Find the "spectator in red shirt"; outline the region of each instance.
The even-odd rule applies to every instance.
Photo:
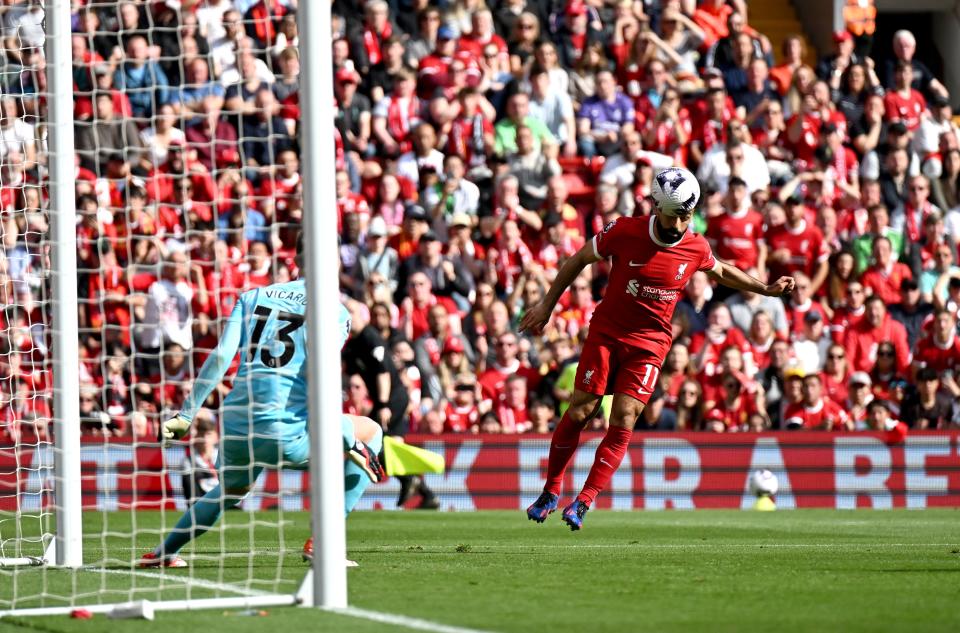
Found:
[[[537,372],[528,367],[522,366],[519,356],[519,341],[517,335],[511,331],[507,331],[495,339],[494,348],[495,362],[482,373],[479,378],[479,383],[484,404],[488,407],[495,407],[503,398],[507,379],[513,375],[519,375],[529,379],[532,383],[538,376]]]
[[[878,236],[873,243],[873,258],[875,263],[864,272],[861,278],[862,285],[873,295],[878,296],[887,304],[892,305],[900,302],[900,287],[904,280],[912,280],[912,274],[909,267],[894,259],[890,240],[884,236]]]
[[[691,340],[691,349],[699,350],[697,357],[697,363],[699,370],[706,376],[712,376],[720,372],[720,361],[723,351],[730,347],[738,349],[743,357],[743,372],[751,377],[756,370],[753,363],[751,346],[742,332],[738,328],[734,327],[729,308],[724,303],[715,303],[709,310],[707,320],[708,325],[705,331],[694,335]]]
[[[911,132],[919,127],[922,115],[926,108],[926,101],[920,93],[912,88],[912,84],[914,76],[914,71],[910,62],[901,61],[896,64],[894,75],[894,89],[889,91],[884,98],[885,118],[889,121],[902,121]]]
[[[706,235],[716,256],[735,265],[743,270],[755,268],[762,279],[765,268],[767,252],[763,236],[763,216],[751,208],[747,185],[741,177],[734,176],[729,179],[728,191],[724,201],[725,214],[709,219]]]
[[[761,309],[754,314],[748,334],[748,341],[751,347],[751,355],[758,370],[766,369],[769,365],[771,348],[777,337],[773,327],[773,320],[769,313]]]
[[[845,349],[840,344],[833,344],[827,349],[826,359],[821,376],[824,392],[834,402],[841,404],[847,401],[849,393],[849,368],[847,362]]]
[[[847,291],[847,300],[845,305],[838,306],[834,311],[830,327],[830,331],[834,341],[843,344],[846,332],[857,324],[864,317],[865,309],[866,292],[862,284],[855,280],[850,282]]]
[[[747,382],[731,373],[724,376],[721,384],[720,393],[722,397],[715,407],[723,413],[723,420],[726,431],[739,431],[747,429],[749,419],[754,415],[761,415],[767,420],[766,413],[763,406],[764,402],[764,393],[758,384],[751,381]],[[712,430],[719,431],[719,427],[715,426]]]
[[[364,197],[350,190],[350,179],[348,173],[344,170],[337,170],[335,178],[337,213],[337,229],[339,234],[343,229],[343,220],[346,215],[352,213],[359,215],[361,227],[365,230],[371,214],[369,205]]]
[[[383,153],[387,156],[397,156],[412,149],[411,131],[421,122],[421,101],[415,94],[416,82],[414,74],[405,68],[396,73],[393,92],[376,104],[372,113],[373,133]]]
[[[822,383],[819,374],[812,374],[804,377],[802,387],[803,399],[801,403],[788,406],[784,414],[784,424],[786,429],[819,430],[836,431],[853,430],[853,423],[849,416],[840,405],[823,396]]]
[[[825,306],[811,296],[811,286],[809,277],[802,273],[797,273],[795,277],[796,285],[795,291],[787,302],[786,309],[788,319],[790,323],[790,332],[792,339],[802,335],[804,328],[804,318],[811,313],[818,313],[825,321],[829,313]]]
[[[477,388],[476,377],[472,374],[466,373],[457,376],[451,399],[445,403],[443,413],[443,428],[444,432],[462,433],[469,432],[476,433],[478,429],[479,415],[477,403]]]
[[[901,370],[905,370],[910,364],[910,352],[905,328],[889,316],[883,299],[878,296],[872,296],[866,302],[864,318],[855,325],[847,330],[844,344],[851,367],[855,371],[871,372],[877,359],[878,346],[883,342],[889,342],[895,350],[896,366]]]
[[[951,377],[955,373],[960,374],[960,336],[957,336],[956,325],[956,320],[953,314],[946,310],[939,310],[934,317],[929,334],[921,338],[917,343],[913,361],[914,374],[918,370],[926,367],[930,367],[943,377],[949,373]]]
[[[767,261],[770,279],[803,271],[810,279],[810,295],[815,295],[826,279],[829,269],[829,252],[820,229],[806,219],[806,209],[799,198],[791,197],[786,204],[786,222],[781,225],[768,228],[766,235],[766,241],[769,252]]]
[[[513,374],[506,378],[500,402],[495,404],[493,410],[496,414],[501,426],[501,433],[516,434],[527,432],[532,427],[527,406],[527,400],[528,390],[526,377],[519,374]]]
[[[904,233],[904,237],[911,243],[919,243],[924,236],[923,228],[927,218],[935,213],[939,214],[940,210],[929,201],[930,187],[928,179],[922,175],[915,175],[908,180],[906,200],[899,206],[893,209],[890,219],[890,228]]]
[[[457,308],[453,301],[445,297],[438,297],[433,293],[430,279],[423,271],[415,271],[409,276],[406,286],[408,296],[400,302],[401,328],[404,332],[408,341],[415,341],[429,332],[429,323],[428,314],[432,306],[442,303],[447,307],[448,313],[456,312]]]

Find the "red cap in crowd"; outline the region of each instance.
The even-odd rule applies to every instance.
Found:
[[[353,70],[349,68],[342,68],[336,72],[335,77],[336,81],[342,83],[359,83],[360,79],[358,74]]]
[[[464,346],[461,340],[456,336],[450,336],[444,344],[443,349],[443,353],[453,353],[457,352],[462,353],[465,351]]]
[[[587,13],[587,7],[583,0],[570,0],[567,4],[565,10],[565,14],[572,16],[579,16]]]
[[[839,43],[852,40],[852,35],[849,31],[845,30],[838,30],[833,33],[833,40],[835,43]]]
[[[709,421],[712,420],[724,421],[725,417],[724,412],[718,408],[713,408],[706,413],[705,420]]]

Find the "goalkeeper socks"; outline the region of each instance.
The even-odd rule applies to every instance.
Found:
[[[626,452],[632,435],[632,429],[614,426],[610,426],[607,431],[597,450],[595,460],[582,491],[576,498],[591,506],[596,497],[607,485],[621,463]]]
[[[239,504],[242,498],[238,496],[225,497],[220,484],[201,497],[186,511],[161,545],[155,552],[158,556],[170,556],[177,553],[180,549],[190,541],[202,535],[216,523],[224,509],[229,509]]]
[[[352,420],[345,415],[341,415],[343,447],[343,451],[347,451],[351,449],[356,442],[355,429]]]
[[[349,515],[360,499],[371,482],[366,472],[351,460],[345,458],[344,463],[345,507],[345,516]],[[374,454],[379,454],[382,448],[383,438],[382,430],[378,427],[375,436],[365,445]]]
[[[556,495],[560,495],[562,488],[565,471],[579,444],[580,435],[584,424],[573,422],[570,418],[568,409],[562,417],[553,434],[550,447],[547,471],[547,476],[544,490]]]

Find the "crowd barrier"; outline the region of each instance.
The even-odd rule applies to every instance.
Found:
[[[808,432],[752,434],[638,433],[608,489],[597,499],[597,507],[621,510],[643,509],[748,508],[754,503],[748,489],[748,478],[753,469],[768,468],[778,476],[780,490],[776,496],[777,508],[893,508],[960,507],[960,431],[911,432],[905,440],[891,445],[884,434]],[[447,472],[426,477],[445,510],[521,509],[537,496],[542,486],[549,446],[548,436],[450,435],[442,436],[409,436],[407,441],[445,455]],[[180,480],[185,454],[182,446],[161,450],[154,444],[135,444],[125,439],[85,441],[82,447],[83,501],[86,510],[183,509]],[[51,503],[53,452],[52,446],[0,447],[0,511],[37,511]],[[300,471],[266,471],[243,506],[248,512],[278,507],[291,511],[308,508],[308,476]],[[568,472],[565,492],[576,491],[585,480],[601,435],[585,435]],[[358,509],[393,509],[400,485],[393,479],[370,487]]]

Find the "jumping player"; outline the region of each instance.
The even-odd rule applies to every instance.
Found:
[[[622,217],[610,223],[562,266],[547,295],[524,315],[520,328],[538,334],[547,323],[561,295],[586,266],[605,258],[613,258],[606,295],[594,312],[580,359],[570,405],[552,434],[545,490],[527,510],[528,519],[542,523],[558,506],[565,471],[578,446],[581,430],[596,415],[603,394],[614,393],[609,427],[596,452],[595,460],[581,493],[563,510],[562,517],[572,530],[580,530],[586,512],[617,470],[627,449],[634,425],[657,385],[661,364],[672,342],[671,318],[683,288],[695,271],[702,270],[719,283],[738,290],[746,290],[770,296],[781,296],[794,290],[794,278],[785,276],[768,285],[715,258],[705,238],[687,229],[700,196],[700,187],[692,173],[682,168],[670,168],[658,173],[653,182],[653,195],[658,207],[654,216]]]
[[[185,437],[197,411],[220,382],[238,351],[242,355],[233,388],[223,401],[223,431],[218,458],[220,483],[197,501],[181,518],[162,544],[141,558],[140,567],[186,567],[188,563],[178,555],[179,550],[191,540],[202,535],[215,524],[224,510],[236,506],[251,489],[265,465],[295,469],[308,468],[309,442],[307,423],[306,331],[305,327],[306,289],[302,279],[251,290],[241,295],[228,320],[217,348],[206,360],[182,409],[176,416],[162,423],[158,440],[165,442]],[[370,482],[381,480],[385,475],[377,457],[382,441],[381,427],[367,417],[342,416],[345,486],[345,514],[349,514]],[[350,316],[341,304],[339,318],[342,346],[350,332]],[[304,545],[304,558],[312,557],[312,538]],[[298,258],[302,249],[298,241]]]

